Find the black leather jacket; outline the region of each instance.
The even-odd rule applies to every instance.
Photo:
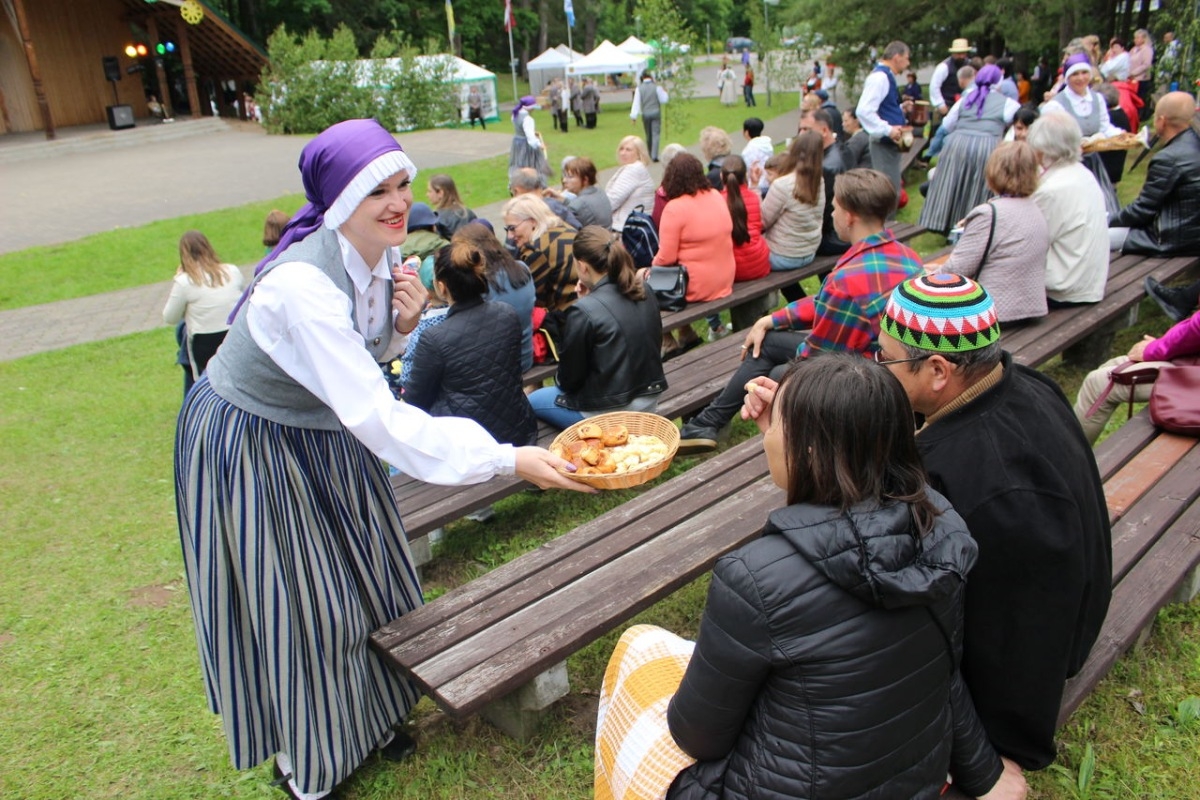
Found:
[[[1131,228],[1123,252],[1160,255],[1171,254],[1200,254],[1200,136],[1193,128],[1179,134],[1151,158],[1142,190],[1135,201],[1110,217],[1109,226]]]
[[[943,497],[930,490],[930,496],[943,512],[923,539],[913,535],[908,505],[861,503],[844,513],[835,508],[798,504],[774,511],[761,538],[720,559],[716,565],[693,656],[668,710],[669,728],[678,745],[700,761],[680,773],[667,796],[673,800],[775,800],[828,797],[886,800],[938,797],[948,769],[953,769],[957,785],[972,796],[990,790],[1002,771],[1001,761],[987,740],[956,665],[961,656],[964,583],[978,551],[964,523]]]
[[[645,299],[639,302],[628,299],[606,278],[602,278],[591,291],[566,309],[563,340],[559,350],[559,364],[556,381],[562,392],[556,404],[575,410],[596,411],[622,408],[635,398],[659,394],[667,387],[660,352],[662,329],[661,319],[655,298],[647,290]]]

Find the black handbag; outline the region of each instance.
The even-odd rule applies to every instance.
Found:
[[[674,266],[651,266],[646,282],[648,287],[655,296],[661,311],[680,311],[686,308],[687,302],[688,275],[687,268],[681,264]]]

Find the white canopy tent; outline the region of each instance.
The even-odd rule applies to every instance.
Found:
[[[449,78],[459,99],[460,109],[460,120],[466,122],[469,118],[468,96],[472,87],[477,87],[482,97],[482,114],[485,121],[499,120],[496,78],[495,73],[454,55],[448,54],[437,55],[420,55],[415,58],[417,70],[424,68],[434,71],[440,62],[449,60],[451,65]],[[379,63],[398,72],[403,70],[403,59],[392,58],[376,62],[361,59],[357,63],[361,84],[368,80],[370,66],[374,63]],[[397,129],[404,130],[404,122],[399,121]]]
[[[604,40],[596,49],[579,61],[569,64],[566,68],[568,75],[582,75],[638,72],[645,68],[647,56],[628,53],[622,50],[608,40]]]
[[[566,67],[572,60],[569,49],[562,45],[558,45],[569,53],[564,53],[557,48],[549,48],[526,64],[530,85],[531,94],[536,95],[540,93],[545,86],[555,76],[563,76]],[[577,60],[582,59],[583,55],[578,55]]]
[[[625,52],[636,55],[644,55],[649,56],[654,54],[654,49],[649,45],[632,35],[616,47]]]

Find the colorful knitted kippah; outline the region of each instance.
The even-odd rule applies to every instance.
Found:
[[[905,281],[892,292],[881,325],[882,330],[900,342],[919,349],[945,353],[956,353],[980,349],[1000,340],[1000,330],[992,299],[980,285],[968,278],[950,274],[938,274],[918,277]]]

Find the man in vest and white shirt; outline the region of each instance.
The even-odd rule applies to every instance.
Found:
[[[887,45],[879,62],[865,80],[863,90],[857,105],[856,114],[862,127],[870,137],[870,150],[873,168],[887,175],[895,188],[898,199],[902,188],[901,155],[898,144],[903,136],[906,119],[896,78],[908,68],[910,61],[910,48],[902,41],[893,41]]]
[[[938,64],[935,68],[929,83],[929,96],[932,112],[928,139],[919,159],[926,160],[925,154],[943,119],[961,96],[962,92],[957,76],[958,70],[967,63],[967,57],[971,49],[969,42],[966,38],[955,38],[949,49],[949,57]]]
[[[630,115],[631,121],[635,122],[640,115],[643,121],[646,141],[652,161],[658,162],[661,121],[661,106],[669,101],[667,92],[656,84],[649,70],[642,72],[640,84],[634,92]]]

